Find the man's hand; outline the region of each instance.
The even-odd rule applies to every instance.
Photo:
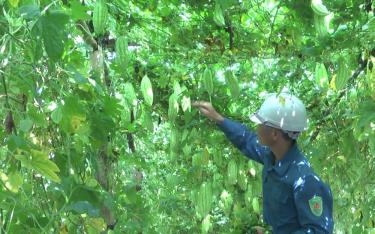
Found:
[[[259,226],[255,226],[251,228],[256,231],[256,234],[264,234],[265,230],[265,229]]]
[[[212,105],[211,103],[203,101],[197,101],[192,104],[193,107],[197,107],[201,113],[211,120],[212,120],[219,124],[220,122],[221,124],[224,120],[224,117],[219,114]]]

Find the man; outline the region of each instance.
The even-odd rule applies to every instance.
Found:
[[[296,140],[301,131],[305,130],[307,126],[306,110],[301,100],[287,92],[279,94],[271,94],[264,102],[260,108],[250,119],[257,124],[257,134],[250,131],[243,125],[224,117],[215,110],[211,103],[199,101],[192,105],[197,107],[203,115],[216,122],[229,140],[244,154],[251,159],[264,165],[262,174],[263,196],[263,214],[265,222],[271,226],[274,234],[332,233],[334,224],[332,215],[333,201],[330,188],[314,173],[303,153],[298,149]]]

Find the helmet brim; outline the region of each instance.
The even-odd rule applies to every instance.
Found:
[[[250,118],[251,121],[257,124],[262,124],[262,122],[258,117],[257,113],[255,113],[251,115]]]

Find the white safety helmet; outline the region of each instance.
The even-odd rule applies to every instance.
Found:
[[[276,128],[280,129],[287,133],[299,133],[307,128],[307,118],[305,106],[301,100],[295,96],[289,93],[282,92],[278,95],[275,93],[270,94],[264,102],[258,111],[251,115],[250,120],[254,122],[260,124],[264,124]],[[291,138],[297,138],[298,134],[297,136]]]

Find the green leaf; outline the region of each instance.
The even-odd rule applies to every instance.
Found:
[[[116,126],[114,120],[107,115],[106,115],[102,113],[97,113],[90,116],[91,120],[91,136],[96,142],[96,143],[100,145],[105,143],[108,142],[108,138],[109,134],[114,132],[116,128]]]
[[[15,8],[18,7],[19,0],[8,0],[9,4],[13,7]]]
[[[136,105],[137,103],[137,99],[135,91],[133,86],[132,83],[128,82],[126,83],[125,83],[124,87],[125,97],[129,104],[130,103],[132,105]]]
[[[131,120],[131,108],[128,104],[126,100],[123,102],[123,106],[121,114],[121,119],[125,124],[126,125],[130,124]]]
[[[14,193],[18,193],[20,187],[22,186],[23,182],[23,176],[17,171],[12,172],[8,175],[7,175],[1,171],[0,172],[0,178],[5,186],[12,192]]]
[[[77,116],[81,115],[84,116],[85,111],[82,102],[76,97],[72,95],[65,98],[64,103],[64,105],[62,109],[62,115],[64,116],[64,120],[67,116],[79,115]]]
[[[72,20],[76,21],[79,20],[88,20],[91,18],[90,15],[87,14],[88,8],[77,0],[72,0],[74,1],[70,1],[71,15]]]
[[[168,116],[171,121],[174,121],[176,118],[179,110],[178,99],[177,95],[174,92],[169,98],[169,99]]]
[[[181,102],[182,109],[184,112],[188,110],[190,113],[191,109],[191,102],[190,97],[184,96],[183,95]]]
[[[174,92],[175,93],[177,97],[182,93],[182,90],[180,85],[178,81],[176,79],[173,84],[173,88]]]
[[[173,128],[171,131],[170,136],[170,151],[173,152],[178,152],[179,148],[180,134],[179,130],[177,128]]]
[[[128,42],[127,37],[123,36],[121,36],[116,39],[116,58],[118,65],[122,71],[126,74],[126,72],[128,68],[129,63],[129,57],[130,53],[128,51]]]
[[[20,136],[12,135],[11,135],[8,140],[8,149],[11,151],[15,151],[17,149],[28,150],[28,144],[25,139]]]
[[[37,125],[37,126],[42,127],[46,127],[48,124],[46,117],[43,112],[38,112],[38,110],[34,107],[30,107],[28,111],[28,115],[31,121]]]
[[[58,175],[47,167],[52,165],[52,162],[48,164],[44,162],[33,162],[32,165],[33,169],[34,169],[40,173],[43,176],[57,183],[61,183],[59,182],[61,181]],[[55,165],[54,162],[53,165]]]
[[[216,0],[216,3],[219,4],[222,8],[223,9],[227,9],[235,5],[238,5],[240,3],[239,0]]]
[[[363,231],[363,227],[359,226],[353,226],[351,229],[351,233],[354,234],[360,234],[365,233]]]
[[[365,101],[360,104],[358,111],[358,122],[356,128],[361,129],[358,131],[364,131],[368,130],[371,131],[371,123],[375,124],[375,111],[374,113],[375,107],[375,102],[371,101]]]
[[[32,129],[33,122],[29,119],[23,119],[25,120],[21,120],[20,123],[20,130],[26,133],[26,132],[30,131],[31,127]]]
[[[185,145],[182,150],[185,156],[190,156],[191,154],[191,146],[189,145]]]
[[[29,42],[29,43],[25,45],[25,52],[26,58],[27,58],[34,63],[38,61],[43,55],[43,43],[41,43],[34,38],[34,39]]]
[[[252,200],[252,207],[255,213],[258,214],[260,213],[260,209],[259,202],[257,197],[254,197]]]
[[[142,198],[137,192],[136,187],[134,184],[128,184],[127,186],[126,184],[124,191],[126,195],[127,200],[126,198],[128,204],[136,204],[141,202]]]
[[[145,101],[147,105],[152,106],[153,100],[153,94],[152,85],[150,80],[146,74],[142,79],[141,84],[141,90]]]
[[[64,106],[60,107],[62,108],[62,114],[63,118],[59,122],[59,124],[64,131],[68,133],[72,133],[77,131],[84,120],[86,120],[85,110],[83,105],[82,102],[80,102],[78,98],[73,96],[68,96],[64,101]]]
[[[34,19],[40,16],[40,10],[38,5],[34,4],[25,4],[27,5],[22,5],[19,9],[19,11],[22,17],[29,20]]]
[[[35,150],[31,149],[30,151],[32,156],[32,163],[41,163],[45,164],[46,167],[50,170],[54,172],[59,172],[59,169],[57,165],[48,158],[48,154],[47,152]]]
[[[63,178],[62,183],[61,183],[66,193],[71,195],[69,198],[69,203],[72,204],[75,202],[83,201],[87,201],[88,202],[93,206],[99,209],[102,204],[100,200],[100,195],[99,191],[96,190],[87,186],[88,185],[83,185],[77,184],[73,181],[74,179]]]
[[[142,113],[142,126],[148,130],[151,131],[153,131],[154,128],[153,123],[151,116],[151,115],[150,111],[144,109]]]
[[[213,75],[211,69],[208,67],[205,68],[203,75],[203,85],[205,89],[208,93],[210,95],[214,94],[213,93]]]
[[[108,20],[108,9],[105,0],[97,0],[95,3],[95,5],[92,18],[95,34],[99,36],[100,35],[104,34],[104,32],[105,32]]]
[[[85,213],[92,217],[99,217],[100,215],[100,210],[92,205],[90,202],[86,201],[78,201],[67,207],[67,211],[72,210],[78,213],[79,214],[83,214]]]
[[[235,98],[239,96],[240,94],[240,87],[237,80],[235,76],[234,76],[232,71],[226,71],[225,74],[225,76],[227,80],[227,85],[228,85],[230,90],[231,96]]]
[[[252,191],[251,184],[248,184],[247,189],[244,195],[245,203],[247,207],[251,207],[252,205],[252,200],[253,196]]]
[[[337,90],[341,90],[341,89],[345,88],[347,82],[350,76],[350,71],[346,63],[345,62],[344,58],[341,57],[339,61],[338,67],[338,71],[335,80],[335,86]]]
[[[62,120],[62,109],[61,107],[57,107],[51,114],[51,118],[53,122],[57,124],[61,122],[60,121]]]
[[[41,17],[42,31],[42,36],[45,48],[48,55],[55,62],[59,60],[62,56],[64,52],[65,42],[66,38],[65,31],[65,25],[68,23],[69,17],[68,15],[59,11],[55,11]]]
[[[31,164],[31,158],[27,155],[17,155],[13,156],[16,157],[14,158],[20,161],[22,166],[28,169],[33,169],[32,165]]]
[[[202,233],[208,233],[212,228],[212,224],[210,220],[210,216],[211,217],[209,214],[203,219],[201,229]]]
[[[216,3],[215,6],[214,12],[214,16],[213,18],[215,22],[218,26],[225,26],[225,21],[222,8],[221,8],[220,4]]]
[[[369,31],[373,33],[375,33],[375,16],[372,16],[368,21],[368,23],[366,25]]]
[[[83,84],[88,83],[88,79],[81,74],[75,67],[71,66],[69,66],[68,69],[70,69],[72,73],[71,76],[75,81],[78,84]],[[72,53],[70,57],[71,59],[75,59],[74,58],[76,54]],[[84,58],[77,55],[77,60],[81,60]]]
[[[57,165],[48,158],[48,154],[47,152],[35,150],[31,149],[30,152],[32,157],[31,164],[32,168],[39,172],[42,175],[50,179],[55,182],[59,183],[60,179],[56,173],[60,171]]]
[[[202,218],[206,216],[211,211],[212,207],[212,201],[213,203],[212,194],[212,186],[210,182],[203,182],[200,187],[200,189],[198,193],[198,200],[196,206],[197,204],[197,211],[198,215]]]
[[[103,105],[104,111],[108,116],[117,117],[120,113],[120,109],[121,107],[118,100],[116,98],[106,95],[105,97],[104,95]]]
[[[15,172],[10,173],[8,177],[9,177],[8,180],[10,187],[11,191],[16,193],[18,192],[20,187],[22,186],[23,182],[23,178],[22,174],[17,171],[13,171]]]
[[[322,88],[327,88],[328,86],[328,75],[325,67],[324,64],[320,63],[317,63],[315,69],[315,80],[318,85]]]

